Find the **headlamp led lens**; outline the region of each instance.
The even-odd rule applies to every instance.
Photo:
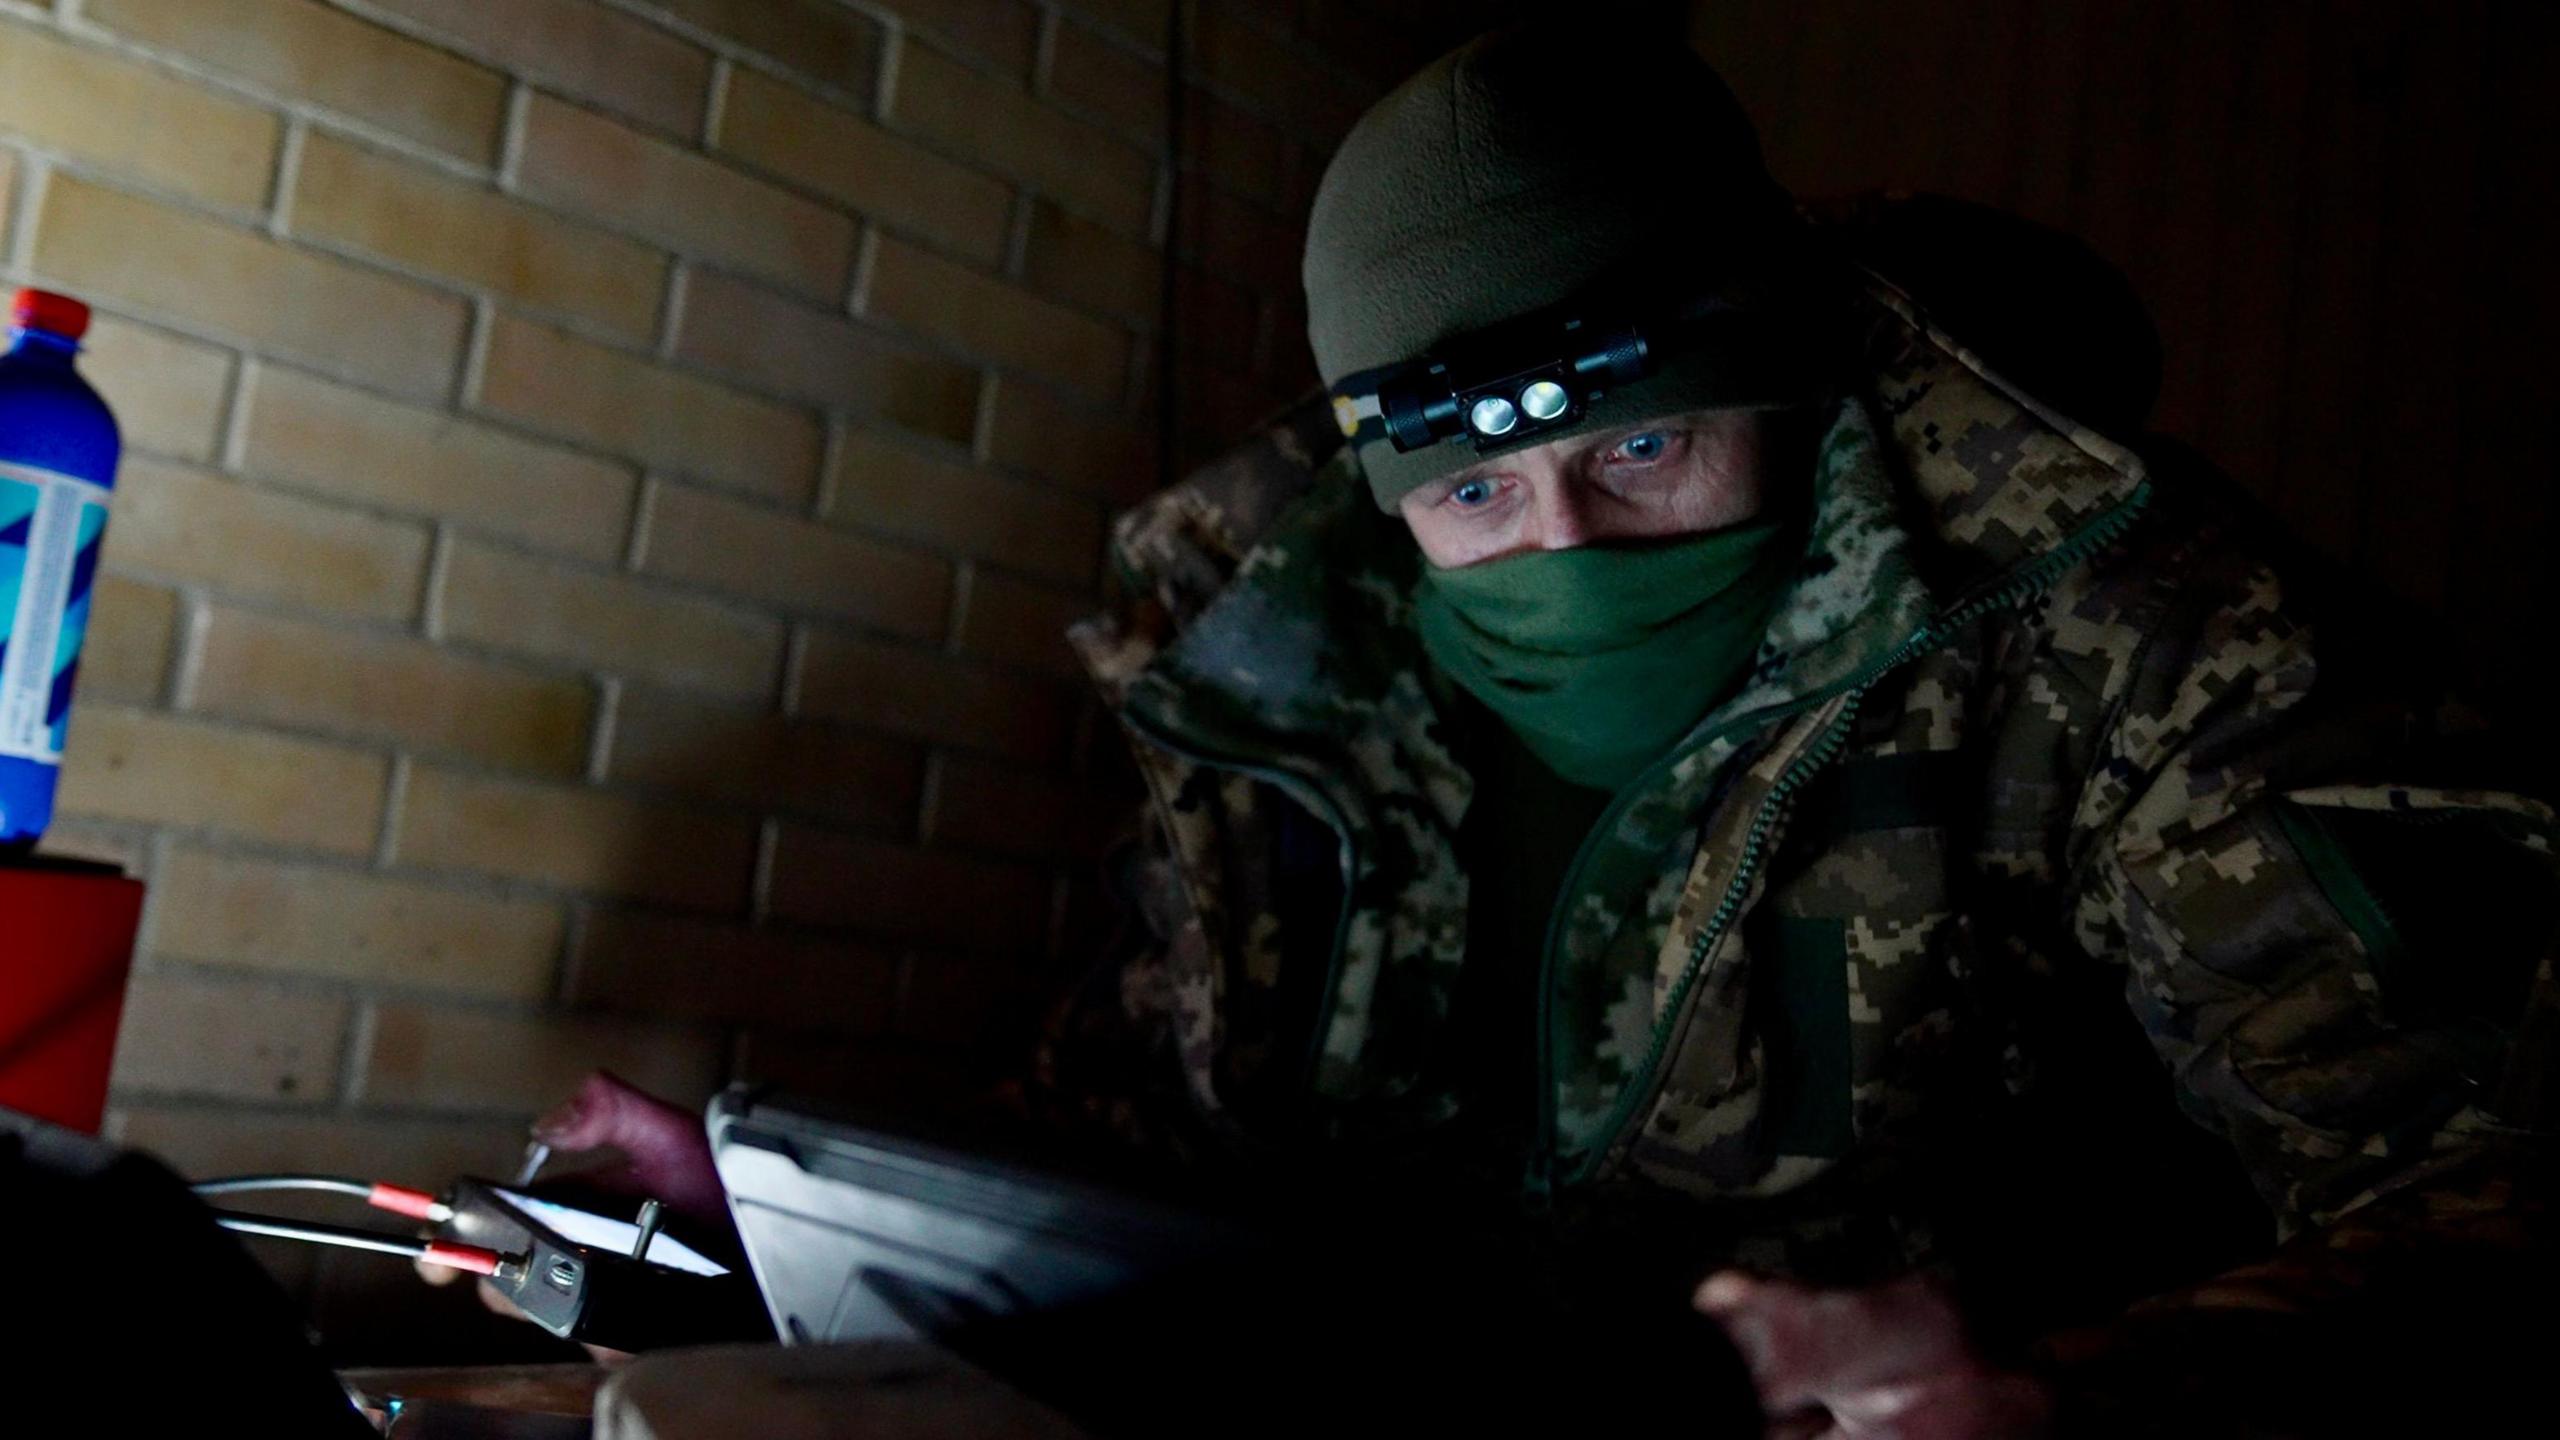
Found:
[[[1567,409],[1570,398],[1565,388],[1554,381],[1542,381],[1533,382],[1522,391],[1519,402],[1519,409],[1533,420],[1543,422],[1555,419]]]
[[[1469,411],[1469,423],[1477,433],[1487,436],[1499,436],[1517,427],[1519,410],[1509,401],[1497,396],[1490,396],[1478,400]]]

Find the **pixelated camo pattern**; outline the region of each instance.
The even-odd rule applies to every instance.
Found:
[[[1868,389],[1840,406],[1820,448],[1814,531],[1749,682],[1614,805],[1563,903],[1550,1030],[1556,1151],[1565,1175],[1755,1206],[1769,1233],[1837,1231],[1837,1220],[1769,1208],[1838,1170],[1887,1195],[1897,1169],[2019,1096],[2073,1038],[2039,1030],[2040,992],[2098,966],[2113,974],[2190,1115],[2228,1142],[2285,1234],[2306,1236],[2256,1272],[2247,1303],[2335,1283],[2350,1216],[2477,1219],[2519,1204],[2498,1168],[2552,1125],[2547,1056],[2560,1030],[2547,923],[2526,1014],[2496,1017],[2496,1046],[2395,1010],[2365,946],[2278,820],[2279,806],[2480,820],[2547,861],[2554,816],[2539,798],[2438,784],[2397,767],[2436,751],[2437,697],[2337,694],[2322,686],[2321,633],[2206,486],[2154,478],[2128,449],[2039,409],[1880,286]],[[1189,1110],[1174,1126],[1232,1143],[1398,1144],[1449,1119],[1432,1062],[1465,943],[1466,885],[1453,842],[1471,784],[1449,753],[1405,611],[1415,561],[1408,537],[1372,507],[1315,406],[1120,521],[1115,537],[1131,599],[1073,633],[1153,789],[1173,912],[1141,966],[1158,1011],[1122,1017],[1178,1059]],[[1267,893],[1275,806],[1321,821],[1340,877],[1314,917]],[[1294,965],[1325,967],[1321,1028],[1293,1034],[1275,994]],[[1879,1226],[1877,1273],[1928,1259],[1926,1224]],[[2040,586],[2009,583],[2077,535],[2130,522]],[[1931,618],[1988,595],[1969,621],[1906,651]],[[1730,1253],[1784,1265],[1787,1251],[1742,1237]],[[2560,887],[2503,903],[2550,905]]]

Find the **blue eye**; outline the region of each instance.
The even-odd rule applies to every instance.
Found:
[[[1489,481],[1482,479],[1471,479],[1454,486],[1447,497],[1463,508],[1473,508],[1481,505],[1492,498],[1494,491]]]
[[[1616,455],[1640,463],[1658,459],[1667,447],[1667,437],[1661,432],[1644,432],[1627,438],[1616,447]]]

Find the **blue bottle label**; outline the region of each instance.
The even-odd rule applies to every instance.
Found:
[[[8,627],[0,633],[0,754],[57,765],[62,755],[74,676],[88,620],[109,491],[87,480],[33,467],[0,463],[0,621]]]

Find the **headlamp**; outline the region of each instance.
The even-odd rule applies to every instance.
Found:
[[[1645,336],[1633,326],[1607,324],[1581,314],[1536,317],[1490,330],[1418,360],[1346,382],[1341,400],[1348,435],[1360,421],[1375,416],[1398,451],[1411,451],[1465,435],[1483,444],[1513,440],[1577,422],[1586,404],[1612,386],[1628,383],[1650,372],[1650,347]]]
[[[1334,406],[1344,435],[1357,438],[1373,423],[1398,452],[1410,452],[1465,437],[1481,451],[1575,425],[1605,392],[1651,375],[1669,354],[1705,343],[1765,342],[1775,317],[1737,309],[1718,301],[1701,301],[1638,321],[1624,318],[1628,311],[1600,305],[1561,307],[1524,316],[1443,344],[1418,359],[1347,377],[1335,386]]]

